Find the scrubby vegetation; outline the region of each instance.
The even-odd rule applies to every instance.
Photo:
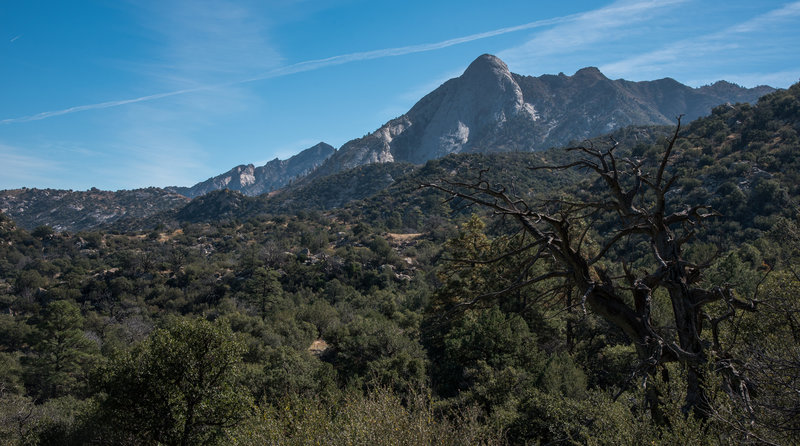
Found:
[[[691,278],[704,287],[729,290],[739,301],[756,301],[756,309],[713,321],[726,311],[727,301],[715,302],[700,343],[738,373],[738,382],[716,372],[715,365],[675,361],[644,365],[632,337],[584,304],[587,290],[517,286],[521,272],[547,274],[546,265],[530,266],[520,247],[527,243],[514,224],[486,209],[418,185],[444,178],[473,180],[479,176],[532,203],[553,197],[586,202],[603,196],[606,186],[582,171],[546,172],[527,168],[544,163],[569,163],[574,155],[562,152],[453,156],[416,168],[378,169],[379,175],[401,175],[388,189],[335,210],[284,209],[219,193],[206,198],[206,203],[234,203],[233,207],[208,209],[198,200],[182,220],[173,215],[134,230],[63,232],[44,226],[25,231],[0,214],[0,442],[7,444],[789,444],[800,442],[800,279],[796,265],[800,255],[798,167],[800,120],[800,85],[764,97],[757,105],[724,106],[688,126],[677,141],[668,173],[676,176],[669,209],[708,203],[722,215],[707,219],[684,249],[686,261],[704,265],[702,277]],[[649,136],[632,133],[620,137],[619,155],[658,163],[665,147]],[[650,315],[664,340],[676,336],[671,305],[663,292],[653,294]],[[590,250],[614,225],[614,215],[600,214],[575,223]],[[623,273],[632,254],[650,255],[650,246],[637,244],[607,251],[603,274]],[[687,381],[704,366],[704,405],[687,406]]]

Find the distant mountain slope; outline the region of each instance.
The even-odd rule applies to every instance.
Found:
[[[205,223],[236,219],[245,220],[263,214],[290,214],[303,210],[327,210],[341,207],[358,200],[363,200],[383,191],[397,181],[407,181],[408,175],[419,167],[406,163],[382,163],[362,166],[272,193],[253,197],[244,195],[240,192],[227,189],[216,190],[195,198],[185,205],[177,208],[169,209],[143,219],[134,217],[117,220],[109,227],[121,231],[132,231],[151,228],[160,223],[170,226],[176,226],[183,223]]]
[[[581,69],[572,76],[560,75],[524,76],[511,73],[505,63],[495,56],[484,54],[473,61],[461,76],[449,80],[417,102],[407,113],[390,121],[372,133],[345,143],[338,151],[323,142],[285,161],[273,160],[264,166],[240,165],[225,173],[190,187],[173,187],[168,189],[191,198],[219,189],[235,190],[253,196],[273,191],[309,174],[315,179],[366,164],[396,162],[419,164],[454,153],[484,153],[541,150],[600,135],[631,125],[672,125],[678,115],[684,115],[686,122],[708,114],[713,107],[725,103],[752,102],[775,89],[765,86],[748,89],[724,81],[698,88],[689,87],[669,78],[653,81],[636,82],[608,79],[595,67]]]
[[[65,230],[74,231],[89,229],[111,224],[124,217],[131,218],[145,219],[165,210],[177,208],[189,203],[189,199],[181,195],[158,188],[126,190],[112,192],[93,189],[86,191],[76,191],[45,189],[21,189],[0,191],[0,211],[10,217],[21,227],[31,229],[41,225],[48,225],[59,231]]]
[[[670,79],[642,82],[608,79],[595,68],[585,68],[572,75],[521,76],[509,72],[507,66],[495,56],[484,55],[475,60],[460,77],[448,81],[416,103],[409,112],[364,137],[350,141],[337,151],[323,142],[287,160],[274,160],[261,167],[242,166],[191,187],[110,192],[96,190],[81,192],[31,189],[0,191],[0,210],[26,229],[45,224],[60,230],[78,230],[105,227],[132,229],[154,227],[158,222],[203,221],[208,219],[245,218],[259,213],[292,211],[302,208],[328,209],[379,194],[387,187],[394,192],[413,169],[407,163],[417,165],[455,153],[528,152],[594,137],[633,123],[672,125],[675,115],[684,114],[684,122],[708,113],[715,104],[749,102],[775,89],[764,87],[748,89],[724,82],[693,89]],[[753,128],[749,120],[739,123],[726,121],[709,127],[713,144],[705,147],[701,159],[706,167],[720,158],[711,148],[715,144],[727,147],[739,141],[755,141],[753,134],[773,138],[756,141],[764,147],[771,147],[774,141],[788,141],[792,125],[780,132]],[[783,105],[776,105],[776,97],[796,99],[797,86],[774,93],[757,106],[742,105],[726,108],[750,112],[759,123],[771,122]],[[748,154],[763,160],[794,160],[797,144],[766,155]],[[197,197],[215,190],[234,190],[197,201],[180,214],[189,197]],[[392,191],[380,198],[390,211],[399,210]],[[290,190],[252,200],[245,195],[260,195],[292,183]],[[760,176],[760,170],[774,171],[776,166],[759,167],[753,175]],[[645,142],[650,137],[634,134],[633,140]],[[700,172],[701,178],[718,181],[713,175]],[[751,146],[736,146],[736,150],[751,150]],[[384,168],[376,163],[398,163]],[[350,168],[377,164],[350,172]],[[747,160],[736,160],[737,166],[743,166]],[[726,107],[714,109],[718,116]],[[749,182],[736,188],[748,188]]]
[[[0,209],[22,227],[30,229],[46,223],[60,230],[92,229],[101,227],[122,230],[150,229],[160,224],[177,225],[183,222],[206,222],[233,219],[245,220],[261,214],[291,212],[306,209],[327,210],[338,206],[337,215],[349,215],[351,220],[382,224],[393,229],[426,230],[430,219],[460,208],[458,203],[446,203],[430,189],[420,188],[420,184],[446,178],[473,180],[482,170],[484,180],[504,184],[525,196],[546,194],[550,191],[570,191],[583,175],[575,170],[558,174],[527,170],[529,165],[566,163],[570,152],[558,149],[530,153],[455,154],[420,166],[401,163],[371,164],[322,178],[305,178],[291,187],[272,194],[249,197],[237,191],[220,190],[192,200],[160,189],[108,192],[94,190],[83,192],[27,189],[0,192]],[[710,232],[739,234],[746,241],[771,228],[781,217],[796,222],[800,208],[800,83],[785,90],[776,91],[761,98],[756,105],[745,104],[716,106],[710,115],[686,124],[669,169],[678,174],[676,203],[710,203],[724,215],[725,223],[711,226]],[[610,136],[620,143],[618,156],[655,157],[661,150],[657,144],[673,127],[645,126],[620,129],[606,136],[596,138],[597,142]]]
[[[237,191],[223,190],[214,191],[194,199],[183,207],[164,211],[146,219],[126,218],[115,221],[111,227],[115,230],[124,231],[149,229],[161,223],[174,227],[183,223],[199,223],[238,219],[242,221],[264,214],[291,214],[301,211],[325,211],[336,209],[350,215],[359,215],[358,220],[379,224],[390,219],[400,221],[418,221],[420,213],[427,217],[448,217],[450,213],[442,203],[445,197],[430,189],[420,188],[420,184],[433,182],[445,177],[456,178],[470,178],[483,169],[486,180],[500,182],[510,178],[520,191],[535,191],[538,195],[564,189],[583,176],[576,172],[567,172],[555,179],[539,171],[531,172],[527,167],[544,163],[554,164],[566,161],[572,155],[558,149],[531,153],[454,154],[437,160],[432,160],[421,166],[404,163],[372,163],[320,178],[308,178],[276,192],[250,198]],[[625,147],[653,144],[669,134],[671,127],[647,126],[621,129],[609,135]]]
[[[190,198],[196,197],[212,191],[223,189],[236,190],[250,196],[260,195],[281,188],[293,180],[306,175],[318,166],[334,153],[335,149],[326,143],[322,142],[286,160],[275,159],[260,167],[256,167],[252,164],[238,166],[225,173],[209,179],[190,187],[171,187],[167,189]]]
[[[485,54],[474,60],[460,77],[449,80],[415,104],[409,112],[390,121],[368,136],[347,142],[312,175],[319,177],[365,164],[397,161],[417,164],[452,153],[481,152],[533,151],[566,144],[571,141],[597,136],[630,125],[673,124],[676,117],[682,113],[687,121],[709,113],[712,107],[728,102],[754,102],[761,96],[775,90],[770,87],[744,88],[725,82],[699,88],[691,88],[669,78],[650,82],[635,82],[608,79],[596,68],[583,68],[571,76],[563,75],[523,76],[511,73],[505,63],[495,56]]]
[[[295,185],[271,195],[252,198],[233,193],[215,193],[202,200],[195,200],[177,216],[193,222],[218,220],[220,215],[243,220],[261,214],[339,208],[337,215],[399,231],[429,231],[434,218],[448,217],[453,212],[475,212],[457,201],[447,202],[432,189],[420,188],[421,184],[449,178],[461,181],[475,180],[481,171],[482,178],[492,184],[503,184],[527,198],[563,192],[592,193],[590,184],[575,185],[583,181],[584,173],[574,170],[555,172],[527,170],[532,165],[568,163],[574,152],[556,149],[537,152],[452,154],[417,167],[403,163],[374,163],[320,178],[306,178]],[[710,203],[724,215],[719,224],[707,228],[711,234],[747,241],[771,228],[781,216],[794,222],[798,217],[800,184],[800,83],[788,89],[777,91],[761,98],[756,105],[742,104],[716,107],[710,115],[685,124],[669,170],[678,175],[676,205]],[[663,148],[660,144],[674,126],[625,127],[605,136],[593,138],[594,143],[600,144],[610,136],[621,144],[617,155],[638,158],[657,157]]]
[[[415,170],[416,166],[406,163],[380,163],[361,166],[345,171],[300,184],[296,187],[291,187],[280,190],[266,199],[267,207],[272,213],[292,212],[311,209],[324,210],[341,207],[351,202],[368,198],[384,190],[399,180],[404,180],[409,174]]]

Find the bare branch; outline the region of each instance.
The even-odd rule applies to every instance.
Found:
[[[669,141],[666,149],[661,161],[656,178],[655,183],[656,187],[661,188],[664,171],[667,165],[671,155],[674,145],[678,138],[679,133],[681,126],[681,120],[683,115],[677,116],[677,124],[673,135]]]
[[[533,247],[547,242],[547,239],[540,239],[511,251],[506,252],[499,256],[486,260],[465,259],[461,259],[442,257],[442,261],[447,261],[461,263],[465,263],[475,265],[496,263],[507,258],[512,257],[528,250]]]
[[[668,169],[680,134],[682,117],[678,117],[676,126],[655,166],[646,169],[644,160],[617,157],[614,151],[619,145],[613,139],[608,146],[597,148],[592,141],[566,149],[582,158],[565,164],[529,167],[529,171],[575,169],[593,174],[605,188],[607,198],[584,200],[561,197],[545,199],[533,205],[499,185],[493,185],[484,180],[485,170],[479,172],[477,181],[444,181],[428,185],[459,199],[481,206],[495,214],[517,220],[524,234],[532,236],[533,241],[521,241],[519,246],[491,259],[473,258],[461,263],[479,265],[519,256],[525,256],[505,271],[509,285],[498,291],[485,293],[461,305],[471,305],[481,300],[498,298],[524,287],[561,278],[560,284],[538,295],[555,298],[564,290],[581,290],[579,302],[566,307],[582,306],[584,313],[592,311],[624,332],[636,349],[639,365],[632,376],[651,375],[663,364],[678,361],[686,370],[686,407],[707,418],[710,412],[706,363],[723,361],[720,334],[721,323],[732,320],[742,311],[756,311],[757,299],[741,300],[728,288],[715,287],[708,289],[697,286],[708,263],[695,265],[682,259],[683,246],[693,240],[705,221],[720,214],[702,203],[666,215],[668,193],[675,185],[679,176],[669,174]],[[614,259],[611,254],[625,240],[649,242],[652,254],[639,260],[651,264],[636,271],[625,259]],[[664,290],[672,305],[672,316],[654,328],[651,314],[655,293]],[[583,245],[598,218],[614,215],[613,228],[605,228],[597,253]],[[546,259],[552,271],[529,278],[537,261]],[[726,311],[714,316],[705,313],[703,308],[715,302],[722,302]],[[730,369],[720,369],[726,383],[739,377]],[[711,330],[712,346],[703,333],[703,320]],[[614,262],[621,264],[622,274],[618,274]],[[650,403],[651,407],[659,406],[656,396]]]

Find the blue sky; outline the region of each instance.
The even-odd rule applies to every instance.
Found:
[[[263,164],[274,157],[285,158],[322,140],[338,147],[349,139],[360,137],[408,110],[417,100],[449,78],[459,75],[474,58],[486,52],[501,57],[513,72],[529,75],[572,73],[585,66],[597,66],[610,78],[645,80],[669,77],[696,87],[722,79],[750,87],[761,84],[784,88],[800,80],[800,1],[741,0],[579,1],[480,1],[278,0],[254,1],[157,0],[88,0],[74,1],[1,0],[0,5],[0,189],[26,187],[126,189],[150,186],[191,185],[243,163]]]

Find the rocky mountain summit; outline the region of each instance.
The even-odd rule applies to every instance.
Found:
[[[471,63],[462,75],[446,82],[418,102],[405,114],[388,122],[380,128],[364,137],[347,142],[312,175],[318,177],[370,163],[399,161],[417,164],[453,153],[523,151],[541,150],[600,135],[631,125],[674,124],[677,115],[684,115],[687,121],[709,113],[714,106],[727,103],[752,102],[775,89],[765,86],[748,89],[724,81],[698,88],[689,87],[669,78],[645,82],[608,79],[595,67],[583,68],[570,77],[563,74],[534,77],[511,73],[505,63],[495,56],[484,54]]]
[[[374,132],[362,138],[349,141],[321,168],[320,175],[350,168],[369,163],[399,161],[417,163],[481,147],[481,142],[490,139],[505,128],[518,121],[533,123],[538,119],[537,111],[529,104],[524,102],[523,93],[504,63],[494,56],[484,55],[475,60],[459,78],[451,79],[415,104],[409,112],[389,122]]]
[[[708,114],[713,107],[727,103],[752,102],[775,89],[765,86],[749,89],[724,81],[698,88],[689,87],[669,78],[640,82],[609,79],[594,67],[583,68],[570,77],[562,73],[557,75],[525,76],[512,73],[504,62],[495,56],[484,54],[473,61],[461,76],[449,80],[417,102],[407,113],[390,121],[366,136],[349,141],[337,150],[325,143],[321,143],[287,160],[274,160],[259,168],[251,164],[238,166],[225,173],[190,187],[172,187],[167,189],[191,198],[216,190],[229,189],[253,196],[273,191],[304,177],[319,178],[366,164],[396,162],[419,164],[454,153],[485,153],[541,150],[601,135],[630,125],[672,125],[680,114],[688,121]]]
[[[239,191],[246,195],[253,196],[267,193],[280,188],[297,178],[307,175],[334,153],[336,149],[321,141],[316,145],[301,152],[285,160],[274,159],[263,166],[256,167],[252,164],[237,166],[225,173],[214,177],[190,187],[171,187],[167,189],[173,192],[192,198],[217,190],[226,189]]]

